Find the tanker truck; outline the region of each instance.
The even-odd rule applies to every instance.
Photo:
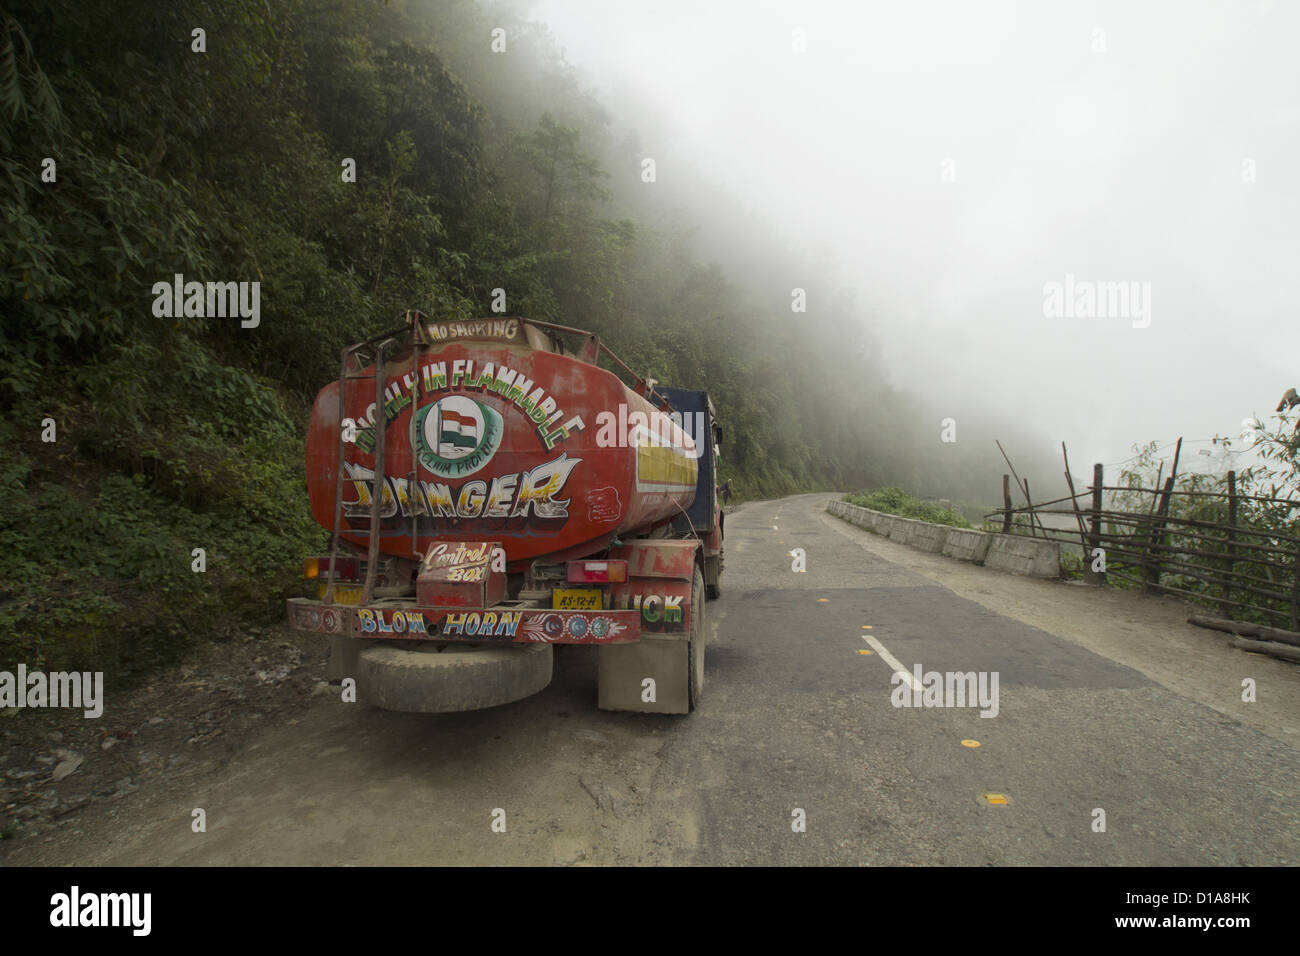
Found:
[[[592,333],[515,316],[448,322],[410,311],[402,326],[343,349],[340,377],[320,391],[313,406],[306,442],[306,481],[313,516],[330,534],[330,553],[306,557],[305,571],[315,595],[287,600],[288,623],[330,641],[329,677],[352,689],[358,702],[389,710],[440,713],[496,707],[539,692],[551,682],[556,644],[595,646],[600,709],[689,714],[697,706],[704,686],[705,602],[721,593],[724,519],[715,484],[721,432],[707,391],[666,387],[638,376]]]

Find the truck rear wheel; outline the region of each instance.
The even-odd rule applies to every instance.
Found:
[[[703,571],[697,564],[693,576],[691,602],[692,600],[689,646],[689,706],[691,711],[695,710],[701,697],[704,684],[705,631],[704,625],[705,601],[705,580]]]
[[[423,713],[446,713],[481,709],[509,703],[539,692],[552,681],[553,645],[541,643],[486,645],[422,642],[411,644],[380,643],[368,646],[358,654],[357,689],[359,702],[388,710]]]

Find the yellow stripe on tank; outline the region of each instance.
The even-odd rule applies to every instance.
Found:
[[[655,490],[670,491],[693,490],[697,482],[698,468],[696,460],[688,456],[685,448],[652,443],[651,431],[639,427],[636,431],[637,451],[637,490]]]

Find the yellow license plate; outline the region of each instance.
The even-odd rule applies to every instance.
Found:
[[[600,610],[602,606],[602,596],[601,591],[594,589],[554,589],[552,609],[579,609]]]
[[[360,604],[364,586],[358,585],[335,584],[333,598],[336,604],[356,605]],[[326,583],[319,584],[318,599],[324,600],[327,587]]]

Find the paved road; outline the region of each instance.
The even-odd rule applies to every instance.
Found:
[[[711,636],[703,707],[689,718],[598,712],[593,650],[568,646],[557,651],[557,678],[544,693],[501,709],[440,717],[388,714],[317,698],[294,722],[254,738],[219,777],[149,793],[112,814],[87,819],[64,861],[88,864],[375,863],[1064,864],[1294,864],[1300,861],[1300,683],[1295,666],[1227,649],[1209,633],[1177,631],[1177,612],[1131,595],[1106,597],[1054,583],[1017,579],[932,556],[910,555],[825,513],[826,494],[748,504],[729,518],[724,596],[707,607]],[[910,670],[998,673],[998,715],[984,719],[977,708],[895,708],[890,658]],[[1238,701],[1242,673],[1259,675],[1259,704]],[[188,824],[194,806],[207,812],[208,832],[195,835]],[[793,548],[806,551],[807,572],[791,571]],[[1106,832],[1093,832],[1096,808],[1105,810]],[[505,813],[505,833],[491,829],[497,808]],[[792,828],[797,809],[806,819],[805,833]],[[988,792],[1005,795],[1004,806],[986,803]],[[1179,642],[1205,642],[1175,654]],[[1029,620],[1054,620],[1049,632]]]

